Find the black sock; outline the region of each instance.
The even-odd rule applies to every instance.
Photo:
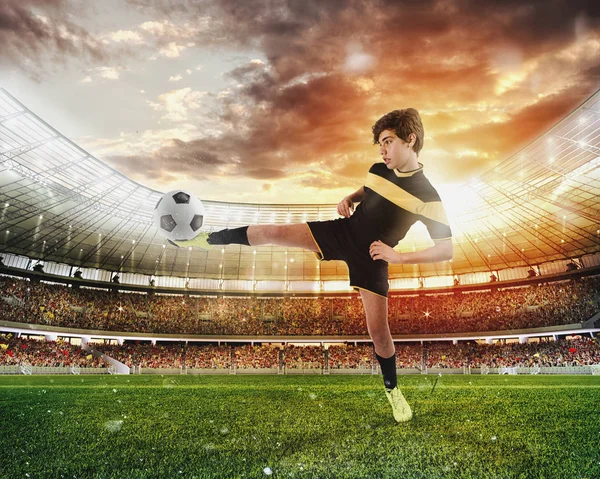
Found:
[[[385,388],[389,390],[394,389],[397,385],[396,360],[395,352],[391,357],[387,358],[381,358],[376,352],[375,354],[376,358],[380,364],[383,376],[384,384]]]
[[[210,233],[207,239],[207,242],[212,245],[217,245],[238,244],[250,246],[248,239],[247,233],[248,225],[243,227],[232,229],[226,229],[216,232]]]

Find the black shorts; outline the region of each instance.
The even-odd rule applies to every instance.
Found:
[[[375,240],[358,237],[351,229],[347,218],[334,219],[336,220],[309,222],[307,223],[320,252],[316,254],[319,260],[343,260],[349,267],[350,286],[357,290],[363,289],[387,298],[389,288],[388,277],[388,263],[383,260],[373,260],[369,253],[370,244]]]

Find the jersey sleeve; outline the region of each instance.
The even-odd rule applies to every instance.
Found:
[[[432,202],[426,203],[420,212],[419,219],[426,226],[432,240],[448,239],[452,237],[452,233],[446,213],[445,209],[441,201],[436,201]]]

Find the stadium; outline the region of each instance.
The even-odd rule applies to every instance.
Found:
[[[3,358],[1,373],[18,375],[59,374],[69,375],[106,374],[237,374],[368,375],[379,374],[358,294],[349,290],[346,263],[333,261],[320,264],[310,252],[273,246],[247,248],[232,244],[214,252],[175,248],[158,235],[151,221],[153,209],[161,193],[139,185],[107,166],[44,122],[4,90],[0,100],[2,222],[1,319]],[[595,339],[600,327],[600,247],[597,219],[600,92],[595,94],[556,126],[480,178],[467,184],[469,209],[454,218],[456,253],[452,261],[413,269],[398,264],[390,267],[390,324],[395,342],[400,375],[530,375],[561,374],[592,375],[600,372],[600,347]],[[270,205],[205,202],[207,223],[217,228],[249,224],[295,222],[335,217],[332,205]],[[407,243],[420,250],[417,231]],[[121,428],[118,419],[108,428]]]
[[[153,208],[162,194],[135,183],[76,146],[3,90],[2,95],[2,227],[4,331],[55,339],[68,331],[73,340],[123,345],[124,341],[181,342],[255,343],[314,344],[327,351],[328,345],[369,343],[362,308],[348,282],[348,269],[343,261],[319,262],[311,252],[275,246],[244,247],[236,244],[209,251],[174,247],[161,236],[152,221]],[[453,260],[425,265],[390,265],[391,325],[396,341],[458,345],[458,341],[520,343],[577,336],[593,339],[598,327],[599,237],[594,214],[598,204],[598,136],[600,93],[595,94],[556,126],[486,174],[466,185],[464,214],[452,212],[456,251]],[[217,229],[248,224],[302,222],[335,218],[337,213],[331,205],[253,205],[206,201],[206,223]],[[403,243],[406,248],[424,249],[416,226]],[[8,320],[26,306],[21,320],[28,329]],[[418,364],[428,367],[421,354]]]
[[[519,6],[490,2],[310,2],[164,2],[148,0],[85,3],[9,0],[0,7],[0,417],[0,478],[509,478],[600,478],[600,101],[598,15],[586,2],[558,0],[552,9],[533,1]],[[445,241],[454,247],[449,260],[389,261],[385,306],[387,344],[373,330],[373,291],[353,281],[350,252],[345,260],[328,260],[309,225],[316,250],[250,242],[247,229],[241,239],[205,249],[177,243],[244,227],[330,222],[344,216],[330,199],[362,181],[372,161],[383,161],[407,203],[382,195],[401,209],[416,198],[421,212],[438,202],[444,214],[422,214],[392,251],[411,259]],[[396,128],[387,147],[372,122],[388,110],[417,107],[424,123],[403,136]],[[387,166],[405,154],[422,159],[437,190],[431,201],[406,188],[417,169]],[[180,219],[170,207],[189,204],[187,220],[196,237],[166,239]],[[442,218],[452,235],[434,236],[428,220]],[[360,230],[345,244],[360,245]],[[359,209],[366,195],[348,201]]]

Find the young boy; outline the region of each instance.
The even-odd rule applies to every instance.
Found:
[[[320,221],[287,225],[254,225],[204,234],[188,242],[177,242],[182,246],[195,246],[238,244],[253,246],[269,244],[300,248],[315,252],[319,260],[342,260],[348,264],[351,287],[359,290],[366,314],[367,329],[375,347],[376,357],[381,367],[386,393],[397,422],[409,421],[412,417],[411,409],[397,386],[395,349],[388,323],[388,263],[401,263],[410,264],[451,260],[453,253],[450,228],[439,195],[423,174],[423,165],[416,160],[423,146],[424,130],[418,111],[410,108],[390,112],[378,120],[372,128],[374,144],[379,144],[383,162],[371,166],[364,186],[340,201],[336,209],[343,218],[327,221]],[[422,251],[411,253],[398,253],[392,249],[406,234],[412,224],[420,220],[425,224],[435,245]]]

